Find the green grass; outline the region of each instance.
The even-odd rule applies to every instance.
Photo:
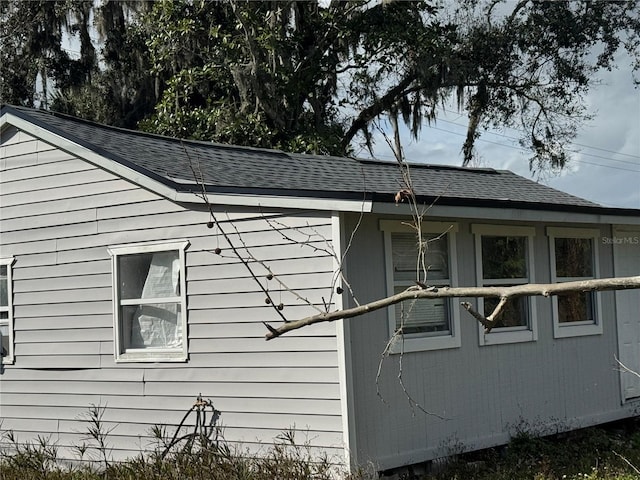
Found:
[[[248,457],[245,452],[233,450],[223,442],[189,443],[175,446],[165,457],[161,453],[142,455],[122,463],[111,463],[100,451],[100,441],[78,449],[80,458],[93,448],[95,458],[101,458],[96,467],[87,465],[65,466],[60,464],[56,446],[43,438],[26,445],[18,443],[9,433],[5,435],[5,441],[13,442],[12,448],[0,453],[0,479],[5,480],[240,480],[327,480],[334,478],[336,467],[326,458],[314,458],[306,445],[297,444],[291,432],[285,432],[274,445],[265,450],[259,458]],[[406,474],[400,478],[426,480],[631,480],[640,480],[640,418],[603,426],[545,437],[538,437],[524,431],[516,435],[508,446],[453,456],[435,473],[414,477]],[[340,479],[357,480],[373,480],[376,474],[359,473],[348,477],[341,475]],[[104,443],[109,439],[98,436]]]

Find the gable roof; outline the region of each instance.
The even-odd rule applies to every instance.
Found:
[[[83,151],[96,153],[106,165],[126,178],[143,177],[176,193],[199,194],[203,188],[193,175],[194,169],[205,184],[207,192],[215,194],[274,196],[344,200],[394,203],[394,195],[403,187],[397,163],[351,158],[287,153],[280,151],[178,139],[102,125],[53,112],[5,105],[1,110],[2,125],[11,124],[35,134],[46,132],[55,137],[52,143],[63,149],[77,146],[72,153],[81,156]],[[436,199],[439,205],[503,207],[584,212],[600,211],[624,215],[628,209],[611,209],[554,189],[507,171],[484,168],[466,168],[436,165],[410,164],[410,173],[415,191],[421,201],[430,202]]]

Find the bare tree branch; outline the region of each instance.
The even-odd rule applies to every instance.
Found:
[[[499,298],[507,300],[524,296],[551,296],[577,292],[640,289],[640,276],[598,279],[548,284],[528,284],[505,287],[427,287],[413,286],[400,293],[352,308],[314,315],[301,319],[288,322],[270,331],[266,336],[267,341],[283,334],[312,324],[356,317],[408,300],[427,298],[458,298],[462,297],[483,298]],[[490,325],[495,317],[491,315],[492,320],[484,319]]]
[[[464,308],[485,327],[485,333],[489,333],[495,325],[496,318],[500,315],[508,301],[508,297],[501,297],[499,302],[491,314],[487,317],[485,317],[475,310],[472,305],[468,302],[462,302],[461,305]]]

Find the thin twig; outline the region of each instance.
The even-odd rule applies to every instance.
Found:
[[[633,469],[636,474],[640,475],[640,470],[634,465],[626,458],[620,454],[619,454],[614,450],[612,450],[613,453],[624,461],[629,466]]]
[[[188,159],[190,167],[194,176],[200,184],[202,191],[202,197],[206,204],[211,218],[236,257],[242,262],[246,269],[265,295],[269,303],[273,309],[280,317],[285,322],[289,321],[278,307],[273,300],[267,288],[261,282],[248,261],[240,253],[238,249],[218,220],[215,214],[213,207],[208,200],[203,175],[198,161],[197,168],[197,172],[194,166],[186,148],[183,148]],[[242,243],[242,238],[239,234],[237,228],[233,222],[229,222],[235,230]],[[244,247],[247,252],[246,244],[243,243]]]
[[[640,374],[639,372],[628,367],[624,364],[616,357],[614,357],[616,361],[621,368],[620,371],[623,372],[630,373],[640,378]]]
[[[485,327],[485,334],[490,332],[495,326],[497,322],[497,317],[501,314],[509,299],[508,297],[500,297],[499,302],[489,316],[485,317],[481,314],[475,310],[469,302],[462,302],[461,305],[475,318]]]

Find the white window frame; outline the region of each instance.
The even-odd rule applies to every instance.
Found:
[[[7,312],[7,319],[0,319],[0,324],[8,326],[8,342],[9,348],[7,353],[8,354],[1,358],[1,363],[6,365],[9,364],[13,364],[15,360],[14,349],[14,325],[13,302],[13,277],[12,272],[15,259],[14,257],[5,257],[0,259],[0,265],[5,265],[7,268],[7,306],[0,306],[0,312]]]
[[[478,286],[517,285],[533,283],[535,278],[534,265],[534,246],[535,228],[528,226],[520,226],[473,224],[471,228],[475,238],[476,281]],[[483,279],[482,260],[482,236],[517,237],[525,237],[527,248],[527,279]],[[482,325],[478,321],[478,330],[479,344],[483,346],[537,341],[538,335],[536,305],[536,299],[532,297],[526,297],[528,308],[528,326],[496,328],[487,333]],[[484,299],[479,297],[477,308],[480,313],[484,312]]]
[[[189,244],[188,240],[169,241],[139,243],[107,247],[112,259],[113,299],[114,333],[114,355],[116,363],[133,362],[185,362],[188,358],[187,306],[186,295],[186,269],[185,252]],[[129,304],[141,304],[140,300],[121,300],[120,295],[120,282],[118,264],[119,256],[126,255],[162,252],[177,251],[179,255],[180,269],[179,281],[180,285],[180,293],[175,302],[179,304],[181,313],[180,317],[182,332],[182,347],[178,349],[139,349],[126,349],[122,343],[122,332],[121,306]],[[150,299],[146,302],[152,303],[154,299]]]
[[[600,277],[598,244],[601,234],[599,229],[558,227],[546,227],[546,233],[549,239],[551,283],[571,281],[588,280]],[[556,271],[555,238],[568,238],[591,239],[593,256],[592,260],[593,270],[593,277],[558,277]],[[592,292],[593,306],[593,314],[595,318],[591,321],[561,323],[559,319],[558,298],[555,294],[552,298],[552,312],[554,338],[566,338],[579,336],[598,335],[603,333],[601,302],[601,292]]]
[[[460,308],[456,308],[456,303],[450,298],[444,298],[450,304],[448,309],[451,333],[442,335],[408,334],[404,335],[390,346],[389,353],[403,353],[444,349],[457,348],[461,347]],[[392,233],[416,233],[409,221],[405,222],[394,220],[380,220],[379,227],[384,235],[385,263],[387,295],[394,295],[395,285],[393,274]],[[446,234],[448,243],[449,279],[451,287],[458,286],[458,273],[456,247],[456,234],[459,230],[456,222],[424,222],[421,227],[423,233],[434,234]],[[400,308],[399,304],[388,307],[388,328],[390,336],[394,334],[396,322],[396,308]]]

